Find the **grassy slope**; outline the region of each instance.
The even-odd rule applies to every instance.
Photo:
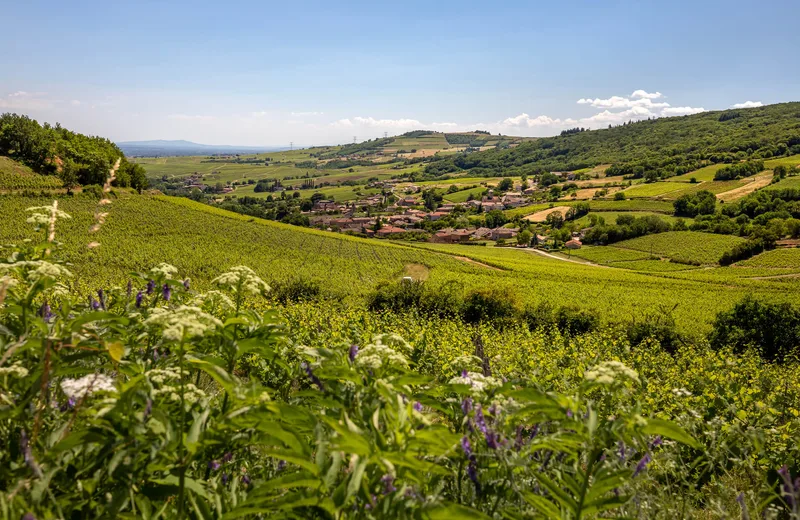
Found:
[[[624,241],[615,244],[616,247],[642,251],[669,258],[678,261],[698,262],[702,264],[716,264],[723,253],[729,250],[738,243],[744,242],[744,238],[728,235],[721,235],[690,231],[673,231],[664,233],[645,236]]]
[[[39,189],[47,189],[58,188],[62,186],[62,181],[56,176],[39,175],[28,167],[8,157],[0,156],[0,190]]]
[[[527,305],[543,301],[596,309],[609,319],[625,319],[663,303],[682,306],[676,317],[686,330],[705,330],[716,312],[727,308],[748,293],[779,300],[790,298],[776,282],[728,278],[707,282],[667,278],[660,274],[640,274],[625,270],[585,266],[539,257],[525,251],[489,248],[436,246],[429,244],[411,247],[288,226],[237,215],[182,199],[164,197],[126,196],[111,204],[107,222],[95,237],[87,234],[97,202],[87,198],[62,198],[60,207],[74,217],[59,223],[57,232],[75,272],[77,288],[84,292],[113,284],[122,284],[130,270],[141,270],[168,261],[190,276],[198,287],[207,286],[210,278],[233,265],[249,265],[269,281],[306,277],[318,280],[327,294],[361,297],[383,280],[397,279],[409,264],[422,264],[430,269],[430,283],[454,283],[463,288],[499,285],[513,288]],[[16,242],[31,236],[30,225],[25,223],[24,207],[48,203],[47,199],[12,197],[0,197],[0,211],[6,218],[0,230],[0,243]],[[501,271],[469,263],[433,251],[468,257],[500,267]],[[88,250],[85,245],[93,238],[102,244],[97,250]]]

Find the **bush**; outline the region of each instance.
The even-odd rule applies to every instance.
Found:
[[[270,295],[277,301],[284,304],[291,302],[306,302],[321,299],[323,293],[321,287],[317,281],[305,279],[296,279],[298,280],[282,281],[271,283],[272,290]]]
[[[474,289],[464,297],[463,318],[466,322],[474,323],[486,321],[501,322],[514,318],[518,313],[517,297],[509,288],[503,287],[488,287],[490,288]]]
[[[403,280],[398,282],[385,282],[377,286],[375,290],[367,296],[367,307],[373,311],[379,311],[388,310],[396,312],[416,311],[435,316],[460,316],[463,304],[463,298],[460,287],[454,283],[448,283],[434,287],[423,281],[413,281]]]
[[[539,305],[528,307],[521,316],[531,330],[542,329],[550,329],[554,328],[565,334],[575,335],[588,333],[598,328],[600,320],[596,312],[575,307],[554,307],[551,303],[544,302]]]
[[[719,261],[720,266],[728,266],[736,262],[750,258],[768,249],[774,248],[775,243],[762,239],[752,239],[736,245],[729,251],[723,254]]]
[[[755,349],[764,360],[782,362],[792,358],[797,359],[800,348],[800,308],[787,303],[778,304],[760,302],[749,297],[735,305],[730,311],[721,312],[717,315],[709,340],[713,348],[718,349],[730,347],[738,354],[750,349]]]
[[[628,324],[626,328],[626,332],[629,342],[635,346],[640,344],[648,339],[656,340],[664,350],[670,353],[674,353],[683,342],[683,338],[678,332],[672,312],[674,309],[664,309],[651,313],[645,314],[641,320],[635,319]]]

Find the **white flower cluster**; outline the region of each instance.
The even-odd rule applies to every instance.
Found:
[[[178,268],[166,263],[162,263],[157,266],[151,269],[150,273],[153,278],[163,277],[166,278],[170,278],[178,273]]]
[[[192,304],[205,310],[206,311],[211,313],[220,312],[224,313],[232,310],[236,307],[233,302],[228,296],[221,292],[216,290],[211,290],[193,297]]]
[[[229,271],[215,278],[212,283],[221,287],[233,290],[238,290],[255,295],[263,294],[269,291],[270,287],[248,267],[244,266],[235,266]]]
[[[612,384],[616,382],[622,382],[629,380],[635,383],[639,383],[639,377],[636,371],[630,368],[618,361],[605,361],[585,372],[584,376],[586,380],[602,384]]]
[[[90,374],[78,379],[66,379],[61,382],[60,386],[65,395],[73,399],[80,399],[86,395],[90,395],[94,393],[103,391],[116,392],[116,388],[113,378],[103,374]]]
[[[34,207],[30,207],[25,210],[28,212],[32,212],[32,215],[25,221],[38,225],[49,225],[53,218],[60,219],[69,219],[72,217],[65,212],[57,209],[52,206],[38,206]]]
[[[179,378],[180,374],[176,371],[168,369],[154,369],[146,373],[151,381],[156,383],[161,384],[168,380],[174,380]]]
[[[13,376],[11,377],[23,378],[27,376],[29,372],[26,368],[17,363],[7,367],[0,367],[0,376],[4,377]]]
[[[411,353],[411,348],[409,344],[399,336],[395,334],[386,334],[375,336],[372,343],[361,349],[355,359],[356,365],[373,370],[377,370],[384,366],[389,367],[393,366],[407,368],[408,366],[408,361],[405,354]]]
[[[44,278],[58,279],[64,277],[71,277],[72,273],[67,269],[61,265],[52,263],[45,261],[37,260],[35,261],[20,261],[8,264],[0,264],[0,269],[4,270],[19,269],[23,269],[28,271],[26,275],[29,281],[34,283]]]
[[[685,388],[674,388],[671,390],[674,395],[678,397],[691,397],[692,393],[688,390]]]
[[[482,361],[479,357],[471,355],[463,355],[455,358],[447,367],[448,370],[459,373],[464,370],[470,371],[478,369],[482,366]]]
[[[174,309],[160,308],[154,309],[151,315],[143,322],[146,326],[162,328],[162,338],[172,341],[180,341],[185,338],[187,339],[204,335],[208,330],[223,326],[222,322],[218,319],[197,307],[182,305]]]
[[[207,398],[207,394],[202,390],[198,388],[192,383],[189,383],[184,386],[184,399],[186,403],[192,404]],[[156,397],[162,395],[170,400],[176,402],[180,402],[180,387],[174,386],[166,386],[153,392]]]
[[[481,373],[477,372],[467,372],[466,377],[460,376],[450,379],[449,384],[456,384],[471,385],[473,394],[479,394],[502,386],[502,381],[491,376],[485,376]]]

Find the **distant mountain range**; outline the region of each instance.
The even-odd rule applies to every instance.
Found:
[[[288,149],[288,147],[271,147],[267,146],[261,147],[226,145],[209,145],[196,143],[184,140],[148,140],[146,141],[132,141],[116,143],[126,156],[132,157],[143,156],[180,156],[226,154],[241,154],[274,152]]]

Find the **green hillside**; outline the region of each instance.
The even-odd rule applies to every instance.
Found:
[[[569,171],[611,163],[612,167],[605,171],[607,175],[627,174],[640,177],[649,171],[656,172],[662,177],[684,174],[702,167],[702,161],[725,162],[747,158],[767,158],[800,153],[800,102],[770,105],[756,108],[706,112],[694,115],[646,120],[606,129],[582,132],[525,142],[514,148],[506,150],[493,150],[441,159],[429,165],[427,171],[433,175],[469,169],[472,174],[483,175],[534,173],[545,171]]]

